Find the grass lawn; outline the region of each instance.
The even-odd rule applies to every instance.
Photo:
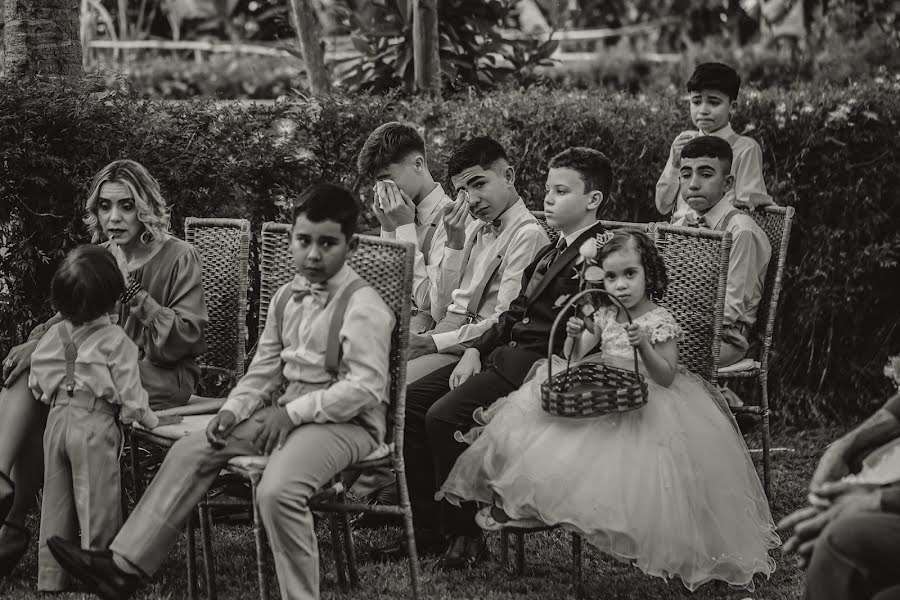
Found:
[[[555,531],[530,535],[526,539],[528,566],[525,577],[518,578],[494,561],[468,572],[446,573],[436,570],[434,559],[422,562],[424,599],[495,599],[532,598],[551,599],[572,597],[570,575],[571,547],[568,534]],[[587,598],[634,600],[681,598],[699,598],[792,600],[802,597],[804,574],[789,560],[783,560],[776,551],[777,570],[770,580],[760,582],[753,593],[742,590],[729,590],[724,586],[708,585],[691,595],[678,580],[668,581],[647,577],[634,567],[603,556],[591,546],[585,544],[584,561],[585,586]],[[407,562],[384,564],[372,562],[368,556],[370,549],[392,540],[399,530],[391,529],[355,531],[360,560],[361,588],[345,595],[338,590],[333,568],[330,537],[323,526],[319,536],[322,561],[322,598],[360,599],[409,597]],[[776,521],[805,501],[807,482],[825,445],[838,435],[837,430],[810,430],[776,434],[773,446],[791,449],[773,454],[773,515]],[[219,598],[225,600],[255,598],[257,594],[252,533],[248,525],[216,525],[214,538]],[[185,597],[184,543],[182,539],[151,584],[141,589],[135,598],[172,599]],[[9,580],[0,583],[0,598],[14,600],[36,597],[36,539],[32,548]],[[71,600],[94,597],[81,593],[55,595],[60,600]],[[279,597],[272,572],[271,589],[273,599]],[[750,439],[750,447],[758,447],[758,440]]]

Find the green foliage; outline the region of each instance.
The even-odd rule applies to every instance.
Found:
[[[556,50],[556,41],[515,40],[505,37],[501,29],[508,16],[510,0],[445,0],[438,4],[439,51],[442,76],[450,89],[469,87],[480,89],[492,88],[502,81],[538,66],[551,64],[548,57]],[[381,92],[399,87],[412,88],[414,73],[412,18],[406,0],[383,0],[372,4],[382,9],[374,24],[366,24],[352,12],[344,12],[345,25],[350,29],[354,46],[361,56],[347,60],[341,69],[340,82],[352,90]]]
[[[126,91],[95,92],[88,86],[62,90],[42,82],[0,81],[0,304],[0,356],[51,310],[47,300],[51,269],[66,250],[85,238],[80,214],[90,176],[112,159],[126,157],[143,162],[158,179],[173,210],[173,230],[180,233],[185,215],[248,217],[257,231],[264,220],[285,219],[291,199],[313,181],[341,181],[360,194],[369,194],[370,184],[357,178],[354,160],[367,134],[386,119],[412,120],[423,126],[435,177],[443,178],[447,155],[462,139],[487,132],[502,141],[517,167],[517,187],[532,208],[541,207],[547,160],[570,145],[586,145],[601,149],[612,158],[618,179],[605,218],[634,221],[658,220],[652,193],[674,135],[689,125],[687,100],[673,90],[652,97],[592,92],[556,92],[538,89],[432,102],[422,99],[401,100],[394,96],[337,96],[265,106],[224,105],[208,102],[162,103],[137,97]],[[788,256],[772,372],[774,408],[785,418],[828,419],[864,412],[886,396],[889,387],[881,372],[887,356],[900,350],[900,285],[900,247],[898,190],[900,186],[900,78],[841,88],[755,92],[748,90],[733,121],[736,129],[756,138],[763,148],[767,185],[779,204],[795,206],[797,216]],[[815,401],[827,392],[834,402]]]

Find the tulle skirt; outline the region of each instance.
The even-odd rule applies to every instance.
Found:
[[[754,574],[769,576],[776,568],[767,551],[780,545],[764,492],[745,445],[721,395],[701,379],[681,368],[668,389],[649,380],[648,404],[636,411],[587,419],[558,418],[543,412],[540,403],[540,383],[546,379],[546,361],[521,388],[474,417],[486,425],[458,438],[471,446],[461,455],[437,496],[452,502],[471,501],[498,504],[512,518],[536,518],[549,525],[559,525],[576,532],[604,552],[632,563],[651,576],[679,577],[690,591],[713,579],[752,589]],[[602,359],[612,365],[633,368],[631,361]],[[565,368],[564,362],[554,356],[554,374]]]

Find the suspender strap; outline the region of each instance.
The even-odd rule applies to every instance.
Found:
[[[289,301],[292,296],[290,286],[285,286],[281,291],[281,295],[276,299],[275,312],[276,325],[279,338],[282,348],[285,347],[282,330],[284,314],[287,302]]]
[[[469,262],[474,245],[480,232],[487,224],[483,222],[479,222],[477,227],[473,232],[471,237],[466,241],[462,263],[461,262],[462,268],[460,276],[460,280],[457,285],[457,287],[461,286],[464,275]]]
[[[421,249],[426,264],[428,264],[428,256],[429,256],[434,236],[437,228],[443,216],[443,211],[438,210],[433,220],[429,225]]]
[[[72,339],[66,322],[61,322],[58,328],[60,337],[64,347],[64,354],[66,361],[66,370],[63,382],[64,387],[69,397],[73,397],[75,383],[74,372],[80,344],[76,344]],[[84,339],[82,343],[88,339],[100,330],[106,325],[95,325]]]
[[[736,140],[741,136],[732,130],[731,135],[730,133],[726,139],[730,146],[733,146]]]
[[[342,350],[340,332],[343,324],[347,307],[350,299],[355,292],[368,285],[363,279],[356,279],[347,285],[339,295],[334,299],[335,304],[328,335],[328,339],[326,348],[325,369],[331,376],[333,380],[337,380]]]
[[[741,211],[737,209],[730,209],[726,214],[720,222],[720,225],[715,229],[723,231],[727,230],[727,227],[732,219],[735,215],[740,214]]]
[[[518,231],[526,225],[533,222],[537,224],[536,220],[527,219],[518,224],[513,230],[502,248],[489,264],[481,280],[476,287],[473,292],[466,307],[466,312],[472,320],[478,318],[478,313],[484,301],[485,292],[500,266],[512,242],[513,238]]]

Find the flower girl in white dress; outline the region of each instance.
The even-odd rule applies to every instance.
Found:
[[[547,379],[546,362],[537,364],[536,374],[519,389],[474,417],[483,425],[463,437],[472,444],[460,457],[437,495],[451,502],[478,501],[489,505],[478,513],[477,522],[486,529],[543,524],[560,525],[581,535],[600,550],[634,564],[650,576],[679,577],[690,591],[713,579],[752,589],[754,574],[770,575],[776,567],[767,551],[780,545],[764,492],[737,426],[716,389],[677,364],[677,344],[683,333],[672,315],[650,299],[663,296],[667,283],[666,269],[653,243],[641,232],[618,232],[601,249],[599,258],[605,289],[627,307],[634,324],[616,307],[601,307],[593,316],[595,334],[586,330],[581,318],[569,319],[567,348],[576,360],[601,342],[600,353],[581,359],[634,369],[633,348],[638,349],[640,369],[649,382],[648,404],[637,410],[585,419],[552,416],[541,409],[540,384]],[[555,373],[566,367],[565,361],[553,356]]]

